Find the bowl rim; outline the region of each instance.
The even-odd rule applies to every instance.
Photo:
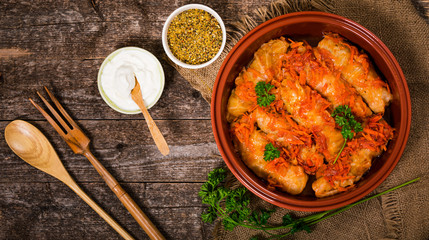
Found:
[[[159,61],[157,57],[147,50],[139,47],[132,46],[128,46],[117,49],[111,53],[105,58],[100,66],[97,76],[97,86],[100,94],[105,103],[111,108],[116,111],[121,113],[130,115],[135,114],[141,114],[141,109],[133,110],[126,110],[122,109],[113,102],[107,95],[104,91],[101,81],[101,77],[103,73],[105,67],[115,56],[124,51],[130,50],[134,50],[142,52],[146,54],[152,58],[155,62],[159,70],[160,76],[160,83],[161,85],[158,93],[153,102],[149,103],[145,108],[149,109],[157,103],[161,96],[163,92],[165,84],[165,76],[162,65]]]
[[[219,150],[227,166],[239,181],[248,189],[256,195],[264,200],[280,207],[302,211],[323,211],[338,208],[354,202],[368,194],[381,184],[390,174],[399,160],[405,148],[409,135],[411,123],[411,101],[407,83],[404,75],[396,59],[384,43],[370,31],[359,24],[349,19],[333,14],[313,11],[286,14],[272,19],[263,23],[252,30],[239,40],[226,57],[219,70],[213,89],[211,105],[211,114],[213,134]],[[359,187],[334,198],[321,198],[316,200],[317,204],[313,201],[305,201],[292,198],[287,198],[264,188],[254,179],[249,176],[249,172],[239,168],[237,164],[233,160],[235,156],[227,142],[226,136],[221,134],[225,130],[222,122],[221,109],[222,91],[219,89],[224,89],[226,82],[227,76],[233,66],[229,62],[234,62],[239,58],[235,54],[239,49],[244,48],[252,43],[256,39],[267,31],[266,26],[272,24],[277,26],[295,23],[303,21],[311,21],[320,20],[320,18],[333,24],[345,24],[347,30],[363,35],[366,39],[370,40],[380,52],[390,70],[394,70],[393,74],[398,81],[398,91],[405,97],[399,98],[400,106],[405,106],[400,108],[400,121],[406,124],[401,124],[400,129],[396,129],[398,132],[396,144],[400,147],[395,147],[391,153],[389,159],[392,159],[385,164],[366,182]]]
[[[223,21],[219,14],[211,8],[205,5],[201,4],[187,4],[177,9],[171,13],[165,22],[162,31],[162,45],[166,54],[169,58],[172,61],[176,64],[184,68],[193,69],[197,69],[205,67],[211,64],[218,59],[220,55],[221,55],[226,44],[226,29]],[[194,65],[185,63],[180,60],[173,55],[168,44],[167,32],[172,20],[178,15],[183,12],[190,9],[200,9],[205,11],[209,13],[215,17],[221,27],[222,33],[222,43],[220,48],[216,55],[210,60],[201,64]]]

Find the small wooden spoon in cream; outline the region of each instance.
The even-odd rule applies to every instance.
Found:
[[[161,153],[165,156],[169,154],[169,148],[165,139],[152,118],[149,113],[145,105],[143,100],[139,83],[137,80],[136,76],[134,75],[135,82],[135,86],[132,90],[131,92],[131,96],[134,102],[138,105],[141,110],[143,114],[151,134],[154,140],[156,145]]]

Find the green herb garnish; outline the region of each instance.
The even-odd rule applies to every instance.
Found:
[[[270,161],[280,157],[280,152],[272,143],[268,143],[267,145],[266,143],[264,154],[264,160],[266,161]]]
[[[347,141],[347,140],[351,140],[354,136],[353,130],[356,134],[357,133],[363,130],[363,129],[360,123],[356,121],[348,105],[341,105],[336,107],[331,115],[331,116],[335,118],[335,122],[341,127],[341,133],[345,140],[344,143],[333,164],[335,164],[341,153],[346,145]]]
[[[264,107],[267,106],[272,103],[275,99],[275,95],[267,93],[274,87],[274,86],[268,83],[266,83],[262,81],[261,81],[257,83],[255,87],[255,91],[257,95],[257,104]]]
[[[229,189],[224,186],[224,181],[226,177],[226,170],[222,168],[216,168],[208,174],[208,181],[202,185],[199,195],[202,199],[202,203],[209,205],[208,209],[201,215],[203,221],[211,223],[218,218],[222,219],[222,223],[227,230],[232,230],[237,226],[260,230],[270,235],[269,239],[281,239],[287,236],[303,230],[311,233],[311,226],[319,222],[349,209],[354,206],[372,199],[402,187],[421,179],[417,178],[395,187],[348,205],[344,207],[315,214],[300,218],[294,218],[289,214],[283,215],[283,224],[274,226],[267,222],[275,210],[250,210],[250,198],[247,191],[243,186],[236,189]],[[284,233],[277,232],[283,229],[288,230]],[[256,236],[251,239],[258,239]]]

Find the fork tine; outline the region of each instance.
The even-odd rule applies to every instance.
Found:
[[[45,91],[47,92],[49,96],[52,101],[60,111],[62,114],[71,125],[75,128],[79,129],[78,125],[77,124],[70,116],[65,110],[59,102],[55,97],[48,89],[45,85],[44,87]]]
[[[64,139],[65,137],[66,134],[63,131],[53,119],[48,113],[44,110],[36,103],[30,98],[29,99],[29,100],[36,108],[47,120],[54,128]]]
[[[70,132],[71,130],[70,128],[60,115],[58,113],[49,103],[38,91],[37,93],[44,103],[62,126],[66,131],[66,132]]]

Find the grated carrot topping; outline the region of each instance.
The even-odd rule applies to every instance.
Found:
[[[245,144],[250,150],[250,144],[249,142],[251,133],[254,131],[255,127],[256,120],[252,117],[246,114],[244,114],[232,127],[232,131],[239,141]]]
[[[255,84],[252,82],[248,81],[244,81],[244,82],[236,86],[236,88],[235,92],[238,97],[244,101],[248,102],[247,101],[256,103],[257,99],[257,96],[255,90]]]
[[[333,188],[339,191],[346,191],[354,186],[354,181],[362,176],[353,176],[351,169],[355,168],[357,154],[365,154],[362,149],[378,152],[385,150],[389,140],[393,138],[394,129],[385,122],[380,114],[370,116],[365,108],[366,104],[355,89],[344,80],[341,75],[341,69],[335,67],[331,53],[324,49],[313,50],[309,43],[289,41],[291,46],[286,53],[278,55],[269,67],[264,65],[260,73],[257,69],[248,68],[241,76],[241,82],[236,79],[236,94],[241,100],[255,103],[247,112],[231,124],[231,131],[240,142],[251,148],[250,135],[255,131],[263,131],[257,127],[254,111],[260,109],[268,114],[269,120],[266,124],[269,129],[264,138],[276,145],[281,152],[281,156],[267,163],[265,167],[269,174],[267,179],[270,188],[282,187],[280,183],[270,173],[276,173],[281,175],[286,174],[289,166],[297,164],[303,168],[306,174],[317,174],[317,177],[324,177]],[[328,150],[328,140],[321,130],[335,127],[335,122],[330,114],[332,108],[339,104],[349,106],[360,121],[363,120],[363,131],[356,134],[354,138],[347,142],[336,163],[332,165],[333,159]],[[365,79],[373,70],[367,55],[359,51],[356,47],[349,44],[337,34],[332,34],[324,37],[331,37],[334,41],[350,51],[349,63],[361,65],[363,70],[358,77],[361,85],[366,85]],[[274,87],[271,92],[277,97],[269,106],[259,107],[256,103],[255,83],[256,78],[266,78]],[[373,84],[388,88],[388,84],[377,77]],[[331,84],[332,78],[326,78],[326,74],[333,74],[335,84]],[[309,128],[306,124],[315,122],[319,125],[314,125]],[[336,94],[329,96],[323,94],[330,91]],[[284,94],[283,89],[290,91]],[[299,101],[294,100],[298,95]],[[263,64],[268,65],[268,60]],[[278,124],[280,118],[282,122]],[[325,158],[328,163],[324,163]]]
[[[292,48],[296,48],[303,45],[303,42],[292,42],[290,46]]]

